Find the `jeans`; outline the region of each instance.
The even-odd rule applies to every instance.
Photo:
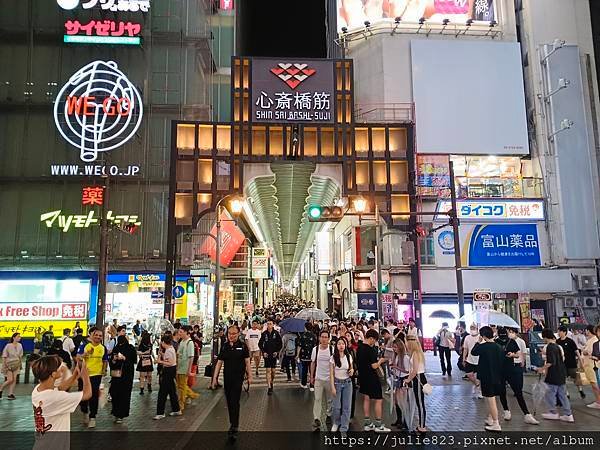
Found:
[[[295,376],[296,370],[296,363],[295,356],[289,356],[285,355],[287,356],[283,356],[282,363],[282,368],[286,370],[288,380],[291,380],[291,376],[292,372]],[[291,373],[290,370],[290,365],[291,367]]]
[[[566,392],[566,385],[557,385],[547,384],[547,390],[545,399],[547,404],[549,407],[549,412],[554,414],[557,413],[556,404],[557,396],[562,406],[563,411],[563,415],[568,416],[572,414],[570,403],[567,397]]]
[[[80,405],[81,407],[81,411],[85,414],[89,413],[89,418],[91,419],[96,417],[98,410],[99,399],[100,387],[102,380],[102,375],[96,375],[94,376],[90,376],[90,380],[92,392],[92,395],[90,399],[86,401],[82,401]]]
[[[310,369],[310,365],[311,361],[305,361],[301,360],[299,364],[299,375],[301,380],[301,384],[305,386],[307,385],[308,381],[308,377]]]
[[[336,391],[336,395],[333,401],[333,423],[339,425],[339,432],[347,432],[348,430],[350,418],[353,388],[351,377],[344,380],[335,379],[334,383]]]
[[[332,412],[332,395],[331,388],[329,380],[323,380],[315,379],[314,388],[314,396],[315,394],[313,409],[313,418],[321,420],[322,411],[323,393],[325,392],[326,399],[327,403],[327,416],[331,416]]]
[[[163,415],[165,412],[165,407],[167,396],[170,400],[172,412],[176,412],[180,410],[176,387],[175,383],[176,367],[172,366],[173,367],[163,367],[159,380],[159,389],[157,403],[157,415]]]

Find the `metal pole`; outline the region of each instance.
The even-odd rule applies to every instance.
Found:
[[[105,176],[104,181],[103,190],[104,190],[101,210],[100,233],[100,249],[99,262],[98,285],[98,298],[97,307],[96,326],[104,330],[106,303],[107,280],[108,262],[108,225],[107,214],[109,198],[109,178]]]
[[[381,261],[382,257],[381,246],[381,236],[380,223],[379,208],[377,203],[375,201],[375,212],[376,234],[376,240],[375,257],[377,285],[377,295],[376,297],[378,313],[378,319],[381,321],[383,318],[383,311],[381,299],[382,284]]]
[[[216,249],[215,253],[216,257],[215,270],[215,287],[214,294],[213,317],[213,340],[211,360],[214,363],[219,350],[218,341],[219,317],[220,287],[221,282],[220,261],[221,239],[221,223],[220,218],[221,214],[221,206],[217,205],[216,211],[217,215],[216,220]]]
[[[449,164],[450,180],[450,188],[451,196],[452,214],[450,218],[453,230],[454,244],[455,268],[457,291],[459,310],[459,316],[461,317],[465,314],[464,307],[464,292],[462,272],[461,261],[461,255],[459,229],[459,223],[457,207],[456,190],[453,163],[451,160]]]

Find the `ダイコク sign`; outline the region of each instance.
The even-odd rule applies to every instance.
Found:
[[[143,113],[142,99],[137,89],[113,61],[96,61],[87,65],[75,73],[63,87],[57,97],[54,107],[54,119],[58,130],[65,140],[80,150],[80,159],[85,162],[92,162],[97,160],[99,152],[107,152],[124,144],[133,137],[141,124]]]

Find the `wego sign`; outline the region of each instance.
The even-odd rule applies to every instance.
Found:
[[[253,59],[252,64],[252,121],[257,122],[305,122],[332,123],[334,119],[335,100],[334,69],[331,61],[321,60],[312,60],[289,62],[283,62],[265,59]]]
[[[63,87],[57,97],[54,107],[54,117],[57,128],[66,141],[80,150],[80,159],[85,162],[94,162],[98,157],[98,153],[112,150],[124,144],[132,138],[140,126],[143,114],[143,104],[139,92],[113,61],[96,61],[87,65],[74,74]]]

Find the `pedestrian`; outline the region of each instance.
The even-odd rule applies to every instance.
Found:
[[[136,371],[138,371],[140,379],[140,395],[144,395],[144,390],[147,386],[148,393],[152,393],[152,384],[153,362],[151,336],[146,330],[143,330],[140,339],[140,343],[137,350],[138,360]]]
[[[70,336],[70,334],[71,330],[69,328],[65,328],[64,330],[63,328],[63,336],[61,337],[62,347],[64,351],[71,355],[72,353],[75,349],[75,345],[73,340]]]
[[[313,427],[319,431],[322,425],[321,422],[323,397],[325,396],[327,406],[326,409],[326,423],[331,421],[333,396],[331,388],[330,371],[330,359],[333,353],[330,344],[330,338],[329,331],[322,330],[319,335],[319,345],[314,347],[311,354],[311,364],[310,368],[311,378],[311,383],[314,387],[313,419],[314,417]]]
[[[60,357],[65,364],[68,369],[72,369],[72,362],[70,354],[64,350],[63,343],[60,339],[55,339],[55,340],[51,348],[48,350],[47,355],[55,355]]]
[[[75,411],[80,402],[89,400],[92,394],[92,390],[87,366],[83,363],[75,369],[73,376],[63,384],[56,387],[56,383],[61,378],[60,369],[62,362],[59,357],[54,355],[41,357],[32,363],[32,370],[34,377],[40,381],[32,391],[31,397],[36,435],[34,449],[70,450],[70,442],[71,414]],[[75,377],[79,378],[82,383],[82,391],[72,392],[66,392]]]
[[[245,331],[245,342],[247,346],[250,353],[250,358],[254,361],[255,365],[255,374],[258,378],[261,355],[260,349],[258,345],[261,337],[261,331],[259,328],[259,324],[258,320],[253,320],[250,328]]]
[[[419,432],[426,432],[426,409],[424,387],[427,383],[425,373],[426,369],[425,364],[425,357],[419,339],[412,335],[407,337],[406,347],[409,358],[409,373],[402,384],[412,390],[417,408],[418,416],[418,425],[416,429]]]
[[[591,387],[596,400],[586,406],[589,408],[596,409],[600,409],[600,387],[597,382],[596,371],[598,370],[597,363],[593,358],[593,351],[594,347],[598,341],[595,331],[594,326],[588,325],[585,330],[585,335],[587,340],[581,354],[581,361],[583,369]]]
[[[595,344],[593,344],[591,359],[594,361],[596,366],[595,371],[596,375],[597,385],[600,386],[600,326],[597,326],[595,329],[596,336],[598,339]]]
[[[268,386],[268,395],[272,395],[277,363],[277,357],[282,347],[282,340],[278,331],[274,329],[274,323],[272,320],[268,320],[266,324],[266,330],[262,332],[259,342],[259,348],[263,354],[266,373],[266,378]]]
[[[83,335],[83,329],[78,327],[75,331],[75,336],[71,339],[73,339],[74,349],[71,353],[71,356],[74,357],[79,353],[79,350],[81,346],[85,339]]]
[[[336,342],[334,352],[330,359],[330,376],[331,390],[333,398],[332,411],[333,414],[331,432],[336,432],[339,430],[342,436],[346,435],[349,425],[351,409],[352,391],[353,361],[350,353],[348,349],[348,343],[345,337],[340,336]]]
[[[443,322],[442,327],[439,331],[437,336],[439,341],[438,347],[439,351],[440,364],[442,372],[442,376],[449,375],[447,376],[451,377],[452,368],[451,359],[451,350],[454,348],[455,342],[454,334],[448,330],[448,322]]]
[[[501,387],[499,395],[501,404],[504,411],[504,421],[511,421],[512,415],[508,405],[506,393],[506,383],[509,384],[523,413],[525,423],[529,424],[538,425],[539,423],[529,412],[527,405],[523,396],[523,362],[524,358],[519,345],[516,341],[514,331],[511,331],[501,326],[498,330],[498,336],[495,341],[502,349],[505,356],[502,368],[503,381]]]
[[[34,345],[33,354],[38,354],[41,352],[42,346],[42,340],[43,332],[42,327],[37,327],[34,332],[34,336],[33,341]]]
[[[252,379],[250,359],[250,354],[247,345],[239,340],[240,330],[237,325],[231,325],[227,331],[228,340],[222,347],[218,357],[216,367],[213,374],[212,383],[213,389],[215,388],[219,375],[222,366],[224,366],[224,389],[229,415],[230,424],[229,437],[235,439],[239,426],[240,400],[241,392],[245,376],[250,386]]]
[[[46,354],[51,347],[55,339],[53,329],[53,325],[49,325],[48,330],[43,333],[42,335],[41,344],[41,348],[42,354]]]
[[[312,331],[313,328],[310,322],[305,322],[305,331],[299,335],[297,354],[301,388],[305,389],[309,388],[310,378],[310,369],[312,353],[313,348],[317,345],[317,340],[314,333]],[[310,387],[311,391],[315,391],[311,383]]]
[[[479,331],[476,324],[470,324],[470,334],[464,338],[462,349],[463,347],[462,353],[464,364],[464,370],[469,381],[473,384],[472,391],[472,396],[483,399],[483,396],[481,390],[480,382],[477,376],[477,370],[479,359],[479,357],[472,354],[472,349],[480,340]]]
[[[421,331],[416,327],[416,323],[414,319],[413,318],[409,318],[408,323],[408,327],[406,331],[407,338],[409,336],[413,336],[417,338],[421,338]]]
[[[85,345],[81,355],[87,366],[91,384],[92,394],[88,401],[81,401],[81,410],[84,415],[83,423],[89,428],[96,428],[96,416],[98,412],[100,389],[102,378],[106,373],[108,358],[108,353],[105,347],[102,343],[102,331],[94,327],[90,328],[90,342]]]
[[[122,423],[124,418],[129,416],[131,396],[133,386],[134,374],[134,368],[137,361],[137,355],[134,346],[130,344],[126,336],[120,335],[117,339],[117,343],[113,350],[110,361],[110,369],[111,378],[109,391],[112,399],[112,409],[111,413],[114,417],[114,422],[118,424]]]
[[[382,419],[383,409],[383,403],[382,388],[378,371],[383,370],[382,366],[386,358],[378,358],[378,353],[375,344],[379,339],[379,335],[377,331],[373,329],[369,329],[366,333],[364,342],[359,343],[357,354],[357,366],[359,374],[359,392],[364,395],[363,401],[364,419],[364,431],[374,431],[378,433],[387,433],[391,430],[385,426]],[[374,404],[375,419],[373,422],[370,417],[371,409],[371,403]]]
[[[183,325],[179,330],[180,339],[177,351],[177,373],[176,377],[180,410],[184,411],[186,402],[188,405],[192,400],[197,398],[198,394],[191,389],[188,385],[188,377],[196,375],[193,372],[194,346],[191,340],[190,335],[192,327],[188,325]]]
[[[22,368],[23,348],[21,342],[21,336],[19,332],[13,333],[9,341],[5,346],[2,352],[2,363],[0,372],[5,376],[6,380],[0,386],[0,399],[2,398],[4,389],[8,388],[7,400],[15,400],[14,390],[18,376]]]
[[[282,340],[282,361],[281,365],[283,369],[285,369],[287,376],[287,381],[288,383],[292,381],[292,374],[295,380],[296,378],[296,371],[297,335],[294,333],[288,332],[283,335]]]
[[[140,341],[143,329],[141,325],[140,320],[136,320],[136,322],[132,328],[132,333],[133,331],[135,345],[138,345]]]
[[[407,394],[407,390],[404,385],[404,380],[409,376],[410,370],[410,358],[407,351],[405,341],[400,338],[396,338],[393,343],[394,355],[390,362],[390,367],[393,377],[394,382],[393,384],[395,405],[395,409],[397,416],[397,421],[391,425],[398,428],[406,430],[407,428],[405,419],[402,415],[402,410],[399,405],[408,403]]]
[[[490,326],[485,326],[479,329],[480,336],[479,341],[471,350],[471,354],[478,357],[477,376],[481,384],[481,393],[486,400],[489,414],[485,422],[485,430],[490,431],[501,431],[501,427],[499,423],[497,406],[495,397],[501,393],[502,389],[502,384],[506,382],[502,374],[502,369],[505,357],[503,352],[500,346],[494,342],[494,332]]]
[[[549,420],[559,420],[570,423],[574,422],[570,402],[566,394],[566,385],[567,371],[563,359],[563,355],[560,348],[556,343],[556,339],[551,329],[543,329],[542,336],[546,344],[546,360],[545,365],[538,369],[538,372],[546,375],[544,380],[547,386],[546,397],[545,399],[548,406],[548,412],[542,414],[543,418]],[[557,396],[563,410],[563,414],[559,415],[556,405],[557,403]]]
[[[579,351],[577,345],[574,340],[568,337],[568,329],[565,325],[561,325],[558,330],[559,337],[556,341],[556,344],[562,348],[564,357],[564,361],[567,372],[567,376],[573,379],[577,384],[578,380],[577,373],[579,356],[578,358]],[[581,397],[583,400],[586,396],[582,385],[577,385]]]
[[[172,410],[169,416],[181,416],[182,414],[177,393],[176,382],[177,359],[176,352],[172,344],[172,335],[165,333],[162,338],[160,346],[161,350],[158,355],[158,363],[161,367],[159,378],[159,389],[157,401],[157,413],[152,419],[159,420],[165,418],[165,405],[168,396]]]

